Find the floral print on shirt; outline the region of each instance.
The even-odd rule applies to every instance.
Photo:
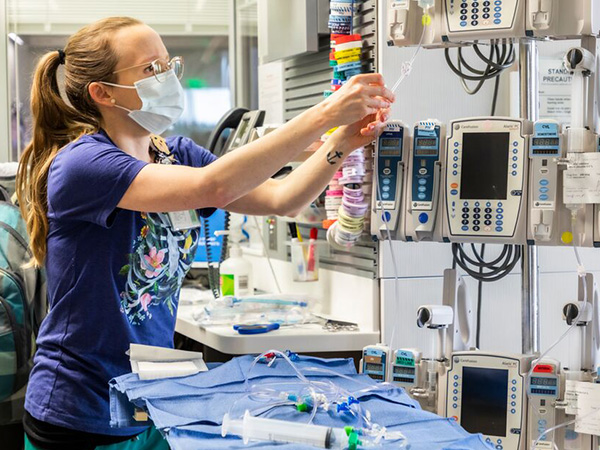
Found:
[[[139,325],[152,318],[152,312],[160,308],[167,308],[173,316],[175,313],[180,287],[194,259],[200,234],[200,228],[176,231],[171,227],[168,214],[156,213],[140,214],[144,223],[139,235],[133,243],[133,251],[128,257],[129,263],[121,268],[120,275],[126,277],[126,285],[120,295],[121,299],[121,312],[125,314],[132,325]]]

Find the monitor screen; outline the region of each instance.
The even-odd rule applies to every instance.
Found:
[[[474,367],[463,367],[462,391],[461,426],[471,433],[480,433],[490,436],[505,437],[507,430],[508,378],[509,371],[502,369],[494,369]]]
[[[503,200],[507,198],[510,133],[464,133],[463,138],[462,164],[461,175],[461,199]]]

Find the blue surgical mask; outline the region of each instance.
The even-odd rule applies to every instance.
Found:
[[[132,119],[145,129],[154,134],[161,134],[176,122],[181,116],[184,110],[185,102],[184,92],[180,82],[173,70],[169,71],[137,81],[133,86],[129,86],[105,82],[100,83],[112,86],[131,89],[136,89],[138,95],[142,101],[142,107],[138,110],[130,110],[122,106],[114,104],[115,106],[127,111]]]

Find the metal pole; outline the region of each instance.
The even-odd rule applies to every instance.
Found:
[[[7,0],[0,0],[0,162],[5,162],[10,161],[11,150],[12,146],[11,135],[10,107],[11,103],[10,88],[8,65],[8,9]]]
[[[522,354],[529,354],[540,352],[540,312],[539,279],[538,250],[536,246],[524,245],[522,251]],[[529,39],[521,39],[519,47],[520,51],[519,63],[520,85],[520,112],[521,118],[532,121],[537,121],[539,112],[539,79],[538,50],[536,41]]]

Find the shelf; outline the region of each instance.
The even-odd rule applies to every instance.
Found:
[[[268,333],[255,335],[240,335],[230,326],[214,326],[204,327],[197,324],[191,315],[197,306],[191,305],[180,305],[177,316],[176,331],[185,336],[226,354],[250,354],[261,353],[270,349],[289,350],[296,352],[327,352],[360,351],[366,346],[379,342],[380,336],[379,331],[353,332],[347,331],[331,332],[323,330],[321,324],[311,324],[295,327],[285,327]]]

